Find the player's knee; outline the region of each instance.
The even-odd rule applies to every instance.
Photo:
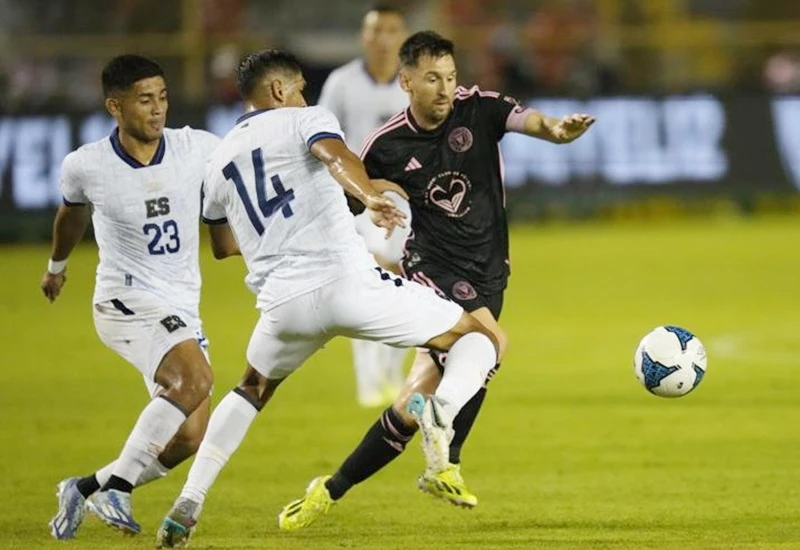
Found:
[[[463,335],[471,333],[479,333],[485,335],[492,343],[495,349],[498,358],[502,356],[502,350],[500,336],[485,326],[476,318],[471,315],[467,315],[461,318],[464,322]]]
[[[194,369],[191,378],[190,382],[193,394],[198,396],[201,400],[206,398],[211,392],[214,380],[211,368],[207,364]]]
[[[187,365],[183,368],[178,380],[174,388],[183,398],[184,403],[190,410],[194,410],[198,406],[210,395],[213,385],[213,373],[207,364],[201,365]]]
[[[237,392],[246,399],[259,411],[262,409],[271,398],[275,391],[285,378],[273,379],[267,378],[255,369],[252,365],[249,365],[243,377],[237,385]]]

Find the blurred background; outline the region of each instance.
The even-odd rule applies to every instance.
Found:
[[[401,3],[413,31],[431,27],[456,40],[461,83],[502,91],[555,116],[581,110],[598,116],[599,123],[586,137],[565,148],[511,135],[503,142],[512,219],[546,219],[672,215],[685,212],[799,210],[794,193],[800,186],[800,95],[800,59],[800,2],[787,0],[416,0]],[[231,73],[242,53],[266,47],[286,47],[300,56],[307,69],[310,102],[314,102],[329,70],[360,54],[357,33],[368,2],[355,0],[0,0],[0,215],[0,239],[46,236],[51,211],[59,203],[58,172],[61,158],[76,145],[103,137],[112,126],[103,109],[99,80],[100,67],[113,55],[128,51],[156,58],[166,69],[170,85],[172,126],[188,123],[224,135],[239,110]]]
[[[356,406],[349,341],[336,339],[285,385],[215,486],[199,533],[201,548],[307,548],[473,548],[774,550],[800,547],[800,437],[800,411],[798,285],[800,263],[800,0],[420,0],[403,2],[411,31],[433,28],[456,41],[461,84],[502,91],[555,117],[582,110],[599,120],[584,137],[564,147],[510,134],[502,140],[511,227],[512,274],[501,321],[512,344],[466,450],[465,469],[482,506],[469,514],[413,494],[422,461],[417,443],[375,481],[364,484],[324,522],[293,536],[278,536],[274,516],[314,476],[334,471],[378,412]],[[54,209],[62,202],[58,184],[61,159],[75,147],[108,136],[113,126],[102,105],[99,75],[105,61],[124,52],[155,57],[166,69],[171,98],[169,126],[188,124],[224,135],[241,111],[233,87],[232,72],[242,53],[271,46],[292,49],[305,64],[311,103],[331,69],[359,55],[358,27],[369,3],[362,0],[0,0],[0,243],[0,349],[4,351],[0,395],[0,439],[0,489],[15,497],[0,500],[0,548],[61,548],[48,537],[46,521],[54,510],[53,485],[64,475],[87,473],[114,455],[147,399],[138,373],[98,341],[89,310],[98,249],[89,239],[70,256],[69,283],[56,304],[48,304],[37,286],[46,267]],[[217,400],[238,381],[256,314],[241,260],[214,261],[208,246],[201,246],[203,323],[211,342]],[[695,332],[708,347],[709,371],[701,387],[686,398],[671,401],[651,396],[636,382],[631,364],[636,344],[653,326],[677,324]],[[137,494],[137,516],[148,532],[135,543],[88,521],[78,540],[81,549],[150,548],[152,533],[185,479],[186,467]]]

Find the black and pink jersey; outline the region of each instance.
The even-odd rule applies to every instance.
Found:
[[[409,269],[421,262],[447,267],[454,275],[472,283],[478,292],[488,294],[504,290],[509,273],[508,250],[508,232],[503,183],[503,166],[498,143],[507,130],[509,119],[523,110],[514,99],[495,92],[480,91],[477,86],[469,89],[459,87],[456,92],[453,111],[436,130],[427,131],[420,128],[414,120],[409,108],[397,114],[368,138],[361,153],[368,175],[374,179],[386,179],[401,185],[409,195],[412,214],[411,235],[407,242],[403,265]]]

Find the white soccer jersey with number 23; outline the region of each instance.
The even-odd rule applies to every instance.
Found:
[[[199,217],[201,206],[201,191],[206,161],[220,139],[207,132],[186,127],[181,129],[166,129],[155,155],[149,165],[143,165],[126,153],[119,142],[117,130],[108,138],[82,146],[64,158],[61,173],[61,186],[65,204],[90,204],[99,257],[93,304],[117,298],[130,289],[146,290],[165,303],[198,315],[201,281],[198,263]]]
[[[338,122],[331,112],[321,106],[255,111],[245,114],[226,136],[209,161],[204,185],[205,197],[203,216],[208,223],[227,221],[231,226],[249,271],[246,282],[257,295],[258,309],[266,310],[334,281],[349,271],[371,266],[373,262],[355,228],[342,188],[330,175],[326,166],[310,153],[309,148],[318,140],[328,138],[342,139],[342,133]]]

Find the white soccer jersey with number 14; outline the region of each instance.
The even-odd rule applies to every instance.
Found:
[[[342,133],[337,120],[329,110],[321,107],[307,107],[254,111],[242,116],[212,156],[207,167],[203,216],[208,223],[229,221],[248,268],[247,284],[258,296],[257,304],[260,310],[270,309],[295,297],[314,290],[341,277],[345,273],[373,265],[362,239],[358,235],[341,186],[330,175],[326,166],[310,153],[310,147],[318,140],[328,138],[342,139]]]
[[[143,165],[124,151],[118,138],[117,130],[108,138],[82,146],[64,158],[61,173],[61,186],[65,204],[91,204],[95,237],[100,250],[93,304],[117,298],[132,289],[146,290],[165,303],[198,315],[201,281],[198,263],[199,217],[201,206],[201,190],[206,160],[219,142],[219,138],[207,132],[185,127],[181,129],[166,129],[150,165]]]

